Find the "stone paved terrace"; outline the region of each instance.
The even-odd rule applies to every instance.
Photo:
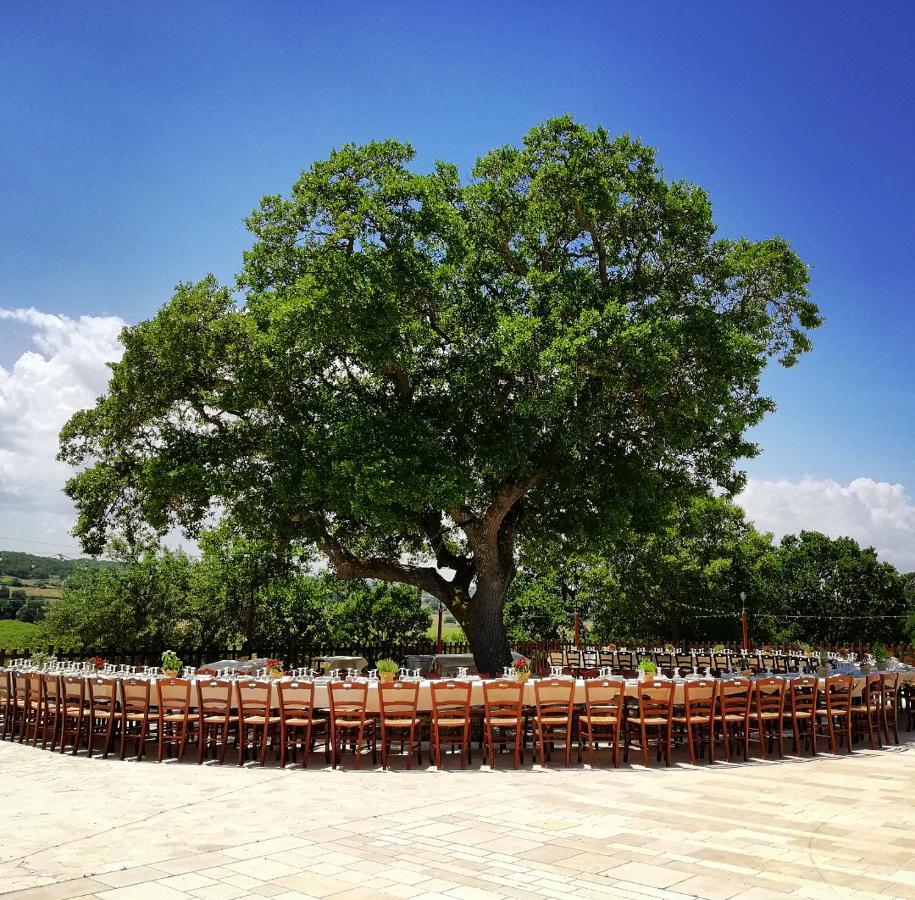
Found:
[[[837,757],[689,768],[680,758],[672,769],[634,765],[617,770],[547,769],[446,771],[341,771],[309,770],[145,762],[74,758],[0,742],[0,896],[54,900],[87,896],[116,900],[188,898],[371,898],[410,897],[482,900],[506,897],[656,898],[915,897],[915,734],[898,747]]]

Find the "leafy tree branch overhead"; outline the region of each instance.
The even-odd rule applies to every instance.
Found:
[[[413,150],[395,140],[341,148],[303,173],[288,196],[266,196],[247,222],[255,238],[234,291],[212,279],[181,285],[155,318],[124,330],[125,353],[96,407],[75,414],[61,434],[61,458],[82,469],[66,486],[80,513],[76,531],[88,551],[98,553],[113,530],[182,528],[193,535],[215,510],[226,511],[253,536],[319,548],[343,579],[371,578],[417,586],[442,599],[466,631],[481,671],[497,671],[509,658],[502,613],[522,543],[559,539],[572,549],[599,546],[624,530],[646,527],[695,492],[741,485],[737,461],[756,452],[744,435],[773,405],[759,390],[759,376],[771,357],[791,366],[821,320],[807,293],[807,269],[781,237],[757,242],[716,238],[709,198],[698,186],[664,180],[652,148],[559,117],[531,130],[520,147],[500,147],[479,159],[468,182],[448,163],[421,174],[409,168]]]

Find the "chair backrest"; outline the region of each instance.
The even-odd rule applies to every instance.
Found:
[[[865,682],[863,687],[861,696],[862,704],[866,709],[871,710],[879,709],[882,701],[882,680],[879,673],[873,673],[865,676]]]
[[[48,707],[55,706],[59,703],[61,694],[61,683],[60,676],[56,675],[45,675],[43,678],[44,686],[43,691],[45,703]]]
[[[688,680],[684,682],[684,704],[687,717],[714,716],[718,687],[718,682],[713,679],[702,679],[700,680]]]
[[[692,669],[693,665],[693,659],[691,654],[687,653],[677,653],[675,656],[675,661],[677,669]]]
[[[850,710],[852,694],[855,680],[853,676],[840,675],[828,676],[825,680],[823,691],[827,711],[832,713]]]
[[[0,669],[0,699],[4,700],[11,695],[12,690],[11,685],[11,673],[6,669]]]
[[[788,673],[788,658],[783,655],[774,656],[774,671],[778,673]]]
[[[634,671],[636,667],[635,658],[635,654],[631,651],[618,651],[617,654],[619,668],[623,671]]]
[[[581,651],[582,667],[586,669],[590,669],[598,667],[599,663],[599,654],[597,650],[593,648],[587,648]]]
[[[392,681],[379,683],[379,703],[383,718],[410,719],[415,719],[417,711],[419,696],[419,684],[415,682]]]
[[[483,686],[484,700],[484,712],[487,719],[494,717],[505,718],[513,717],[520,721],[522,715],[523,693],[523,685],[515,680],[505,679],[485,682]]]
[[[712,668],[712,656],[708,653],[696,653],[696,663],[697,667],[706,668]]]
[[[163,678],[156,681],[156,690],[157,704],[160,712],[183,713],[189,711],[190,707],[191,681],[186,679],[172,678]]]
[[[774,676],[757,680],[754,685],[755,711],[758,716],[764,713],[775,713],[781,716],[784,711],[785,690],[786,686],[785,679]]]
[[[62,692],[64,704],[69,707],[81,707],[85,705],[86,697],[86,680],[80,676],[71,675],[62,677]]]
[[[567,667],[576,672],[583,668],[582,654],[580,650],[576,648],[570,648],[566,649]]]
[[[730,665],[730,658],[728,654],[724,653],[715,653],[713,657],[713,667],[719,671],[725,671],[729,669]]]
[[[791,673],[800,672],[802,660],[796,656],[783,657],[786,664],[786,671]]]
[[[626,681],[622,678],[612,677],[606,678],[589,679],[584,682],[586,712],[588,716],[613,716],[618,718],[621,714],[625,697]]]
[[[433,682],[431,689],[432,713],[433,723],[442,718],[454,719],[463,718],[469,721],[470,716],[471,686],[470,682],[451,680]]]
[[[881,684],[881,700],[884,705],[895,708],[899,691],[899,676],[897,672],[882,672],[878,674]]]
[[[765,671],[775,671],[775,657],[770,654],[762,654],[760,658],[762,667]]]
[[[27,676],[27,697],[29,705],[36,706],[42,702],[43,695],[44,677],[40,672],[30,672]]]
[[[599,650],[599,665],[602,667],[616,667],[617,664],[616,655],[613,651],[603,650]]]
[[[802,676],[798,678],[790,679],[788,693],[790,710],[791,714],[803,713],[812,715],[817,705],[819,689],[817,677],[811,676]]]
[[[641,718],[650,717],[663,717],[670,721],[673,710],[674,682],[669,680],[655,680],[638,683],[638,696],[639,710]]]
[[[551,650],[548,654],[548,661],[550,666],[558,666],[563,667],[566,665],[564,651],[560,650]]]
[[[239,716],[268,716],[271,709],[271,683],[262,681],[247,680],[236,682]]]
[[[113,710],[116,704],[117,690],[117,684],[116,679],[97,676],[87,679],[89,701],[93,710],[100,709],[108,709]]]
[[[125,678],[120,681],[122,710],[126,713],[136,714],[149,712],[150,703],[150,683],[147,679]]]
[[[221,680],[217,678],[197,680],[197,705],[201,716],[210,715],[230,715],[234,691],[234,682],[227,680]]]
[[[330,712],[332,721],[339,717],[350,719],[357,719],[361,721],[365,720],[368,688],[366,684],[361,682],[330,682],[329,691]]]
[[[535,699],[538,717],[565,717],[571,719],[575,684],[567,679],[541,679],[535,682]]]
[[[285,719],[290,718],[310,718],[313,712],[314,704],[314,684],[309,681],[276,681],[280,715]]]
[[[719,691],[719,710],[722,716],[733,716],[738,715],[748,719],[750,710],[753,682],[745,678],[723,679]]]

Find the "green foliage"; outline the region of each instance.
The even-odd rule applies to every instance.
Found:
[[[154,318],[123,330],[124,354],[97,406],[74,414],[61,433],[61,459],[83,468],[66,486],[79,511],[76,533],[89,552],[100,552],[113,531],[135,538],[177,527],[194,536],[216,509],[223,510],[251,539],[321,550],[342,578],[407,583],[443,599],[465,629],[486,671],[508,661],[501,616],[519,545],[557,542],[584,554],[666,519],[672,505],[713,487],[735,490],[743,481],[734,464],[757,451],[745,435],[773,406],[759,391],[759,377],[770,357],[792,365],[821,319],[807,296],[807,270],[784,240],[716,239],[709,197],[697,186],[664,180],[653,149],[563,117],[531,129],[520,147],[502,146],[479,159],[465,184],[452,164],[438,163],[429,174],[411,171],[412,147],[393,141],[346,146],[301,174],[288,197],[266,196],[247,222],[256,240],[245,256],[237,295],[211,278],[181,286]]]
[[[12,577],[9,583],[15,586],[21,585],[21,579],[45,579],[56,578],[65,579],[71,576],[78,567],[109,567],[117,564],[109,561],[85,559],[73,560],[42,556],[8,550],[0,550],[0,575]]]
[[[183,667],[183,662],[174,651],[167,650],[162,653],[161,662],[161,668],[165,671],[178,671]]]
[[[384,658],[376,661],[376,668],[379,674],[396,674],[399,670],[399,666],[397,662],[391,659]]]

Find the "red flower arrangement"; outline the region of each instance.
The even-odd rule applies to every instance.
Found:
[[[513,668],[516,675],[523,675],[530,674],[531,662],[528,658],[520,657],[514,661]]]
[[[89,659],[88,661],[93,668],[97,670],[103,669],[107,662],[100,656],[96,656]]]
[[[281,660],[271,658],[266,660],[264,664],[264,668],[269,675],[276,676],[283,674],[283,664]]]

